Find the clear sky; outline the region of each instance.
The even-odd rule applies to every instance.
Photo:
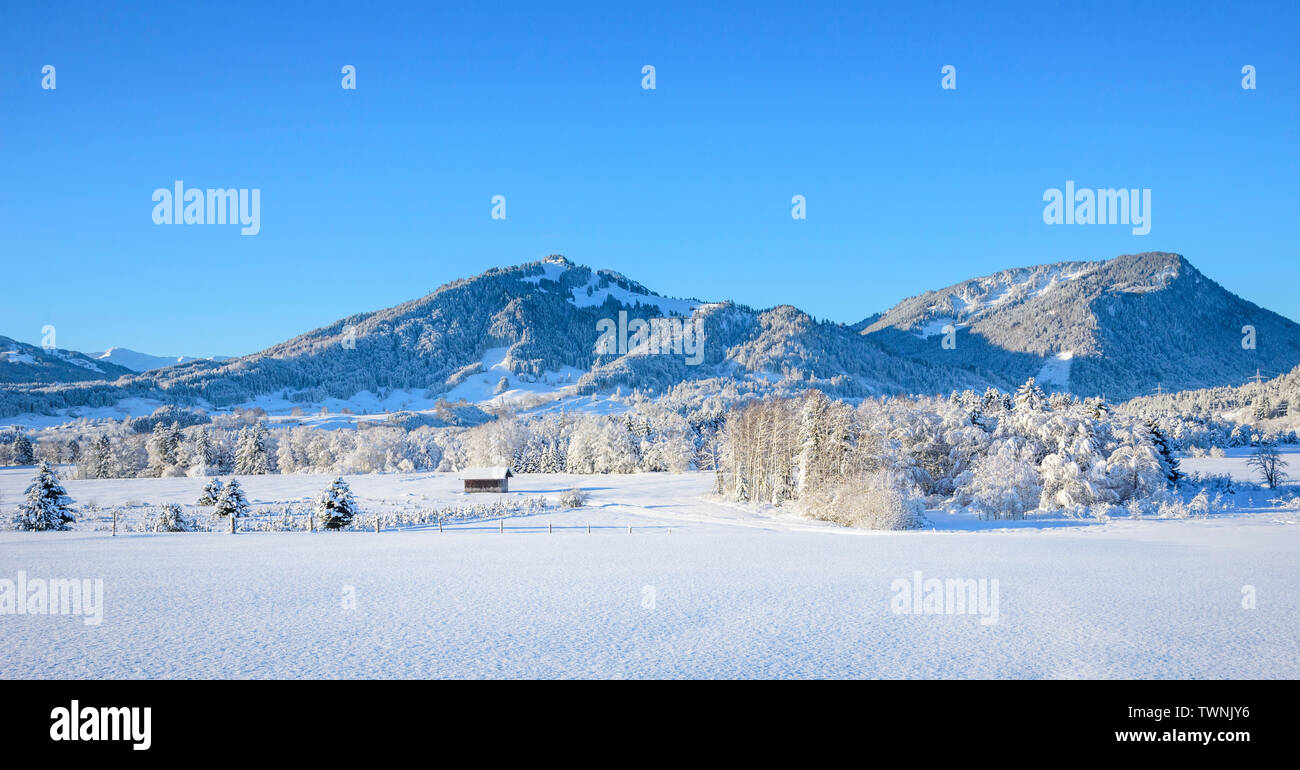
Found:
[[[850,323],[916,293],[1012,266],[1158,250],[1180,252],[1210,277],[1251,301],[1300,320],[1299,261],[1300,3],[670,3],[348,3],[335,6],[280,3],[6,3],[0,27],[0,334],[37,344],[43,324],[56,325],[58,346],[89,352],[116,345],[166,355],[244,354],[348,315],[410,300],[456,278],[561,252],[580,264],[617,270],[664,294],[731,299],[760,308],[788,302],[820,318]],[[238,227],[154,225],[152,193],[180,179],[188,186],[261,189],[260,234],[241,237]],[[1083,187],[1151,188],[1152,228],[1144,237],[1123,226],[1045,225],[1043,193],[1068,181]],[[507,196],[506,220],[490,218],[493,195]],[[807,220],[791,219],[791,196],[807,199]],[[956,66],[957,89],[941,89],[941,67]],[[42,66],[56,66],[56,90],[41,89]],[[340,87],[345,64],[357,67],[356,91]],[[656,66],[656,90],[642,90],[642,66]],[[1241,88],[1244,65],[1256,67],[1257,89]]]

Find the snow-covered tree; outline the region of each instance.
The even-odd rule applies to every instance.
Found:
[[[270,454],[268,448],[268,432],[264,425],[258,424],[242,429],[239,434],[235,451],[235,473],[243,475],[263,475],[271,472]]]
[[[187,515],[179,504],[173,503],[168,503],[159,507],[154,524],[154,532],[188,532],[195,530],[195,522]]]
[[[343,478],[339,476],[322,493],[317,501],[316,512],[320,515],[323,527],[327,529],[340,529],[348,526],[359,512],[357,505],[349,487]]]
[[[231,479],[229,483],[224,486],[214,506],[214,514],[220,517],[233,516],[237,518],[247,516],[251,508],[237,479]]]
[[[48,462],[42,461],[39,466],[30,486],[26,489],[24,501],[18,508],[13,520],[16,529],[32,531],[64,531],[70,529],[69,525],[76,520],[69,507],[71,501]]]
[[[1047,405],[1047,400],[1042,390],[1037,384],[1035,378],[1031,377],[1018,388],[1013,399],[1014,409],[1021,410],[1040,411]]]
[[[19,432],[13,443],[13,456],[15,465],[30,465],[34,463],[35,459],[35,454],[33,445],[27,434]]]
[[[220,498],[223,491],[224,486],[222,482],[219,478],[212,478],[207,482],[203,488],[200,496],[196,502],[197,505],[204,506],[210,506],[215,505]]]
[[[1275,488],[1287,478],[1286,468],[1288,463],[1282,458],[1275,445],[1270,442],[1259,446],[1251,455],[1247,462],[1248,466],[1257,470],[1265,484],[1271,489]]]
[[[172,475],[173,471],[181,464],[180,452],[181,436],[179,425],[175,422],[168,424],[159,421],[154,427],[147,447],[149,471],[150,475],[160,477]]]
[[[1173,451],[1165,434],[1154,420],[1147,421],[1147,427],[1151,434],[1153,442],[1160,456],[1165,476],[1170,486],[1176,486],[1181,477],[1181,472],[1178,459],[1174,455]]]

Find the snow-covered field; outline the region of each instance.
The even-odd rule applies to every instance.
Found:
[[[713,501],[709,474],[642,474],[625,476],[522,476],[511,480],[511,496],[554,498],[573,485],[591,491],[589,507],[506,520],[503,534],[497,520],[376,532],[221,534],[0,533],[0,580],[47,578],[103,579],[103,622],[88,626],[81,617],[1,614],[0,677],[248,677],[1225,677],[1300,677],[1300,512],[1264,507],[1200,519],[989,522],[932,512],[933,531],[882,533],[845,530],[783,514]],[[488,496],[465,497],[452,473],[348,477],[364,510],[406,505],[464,505]],[[918,572],[928,578],[984,581],[996,603],[965,614],[899,614],[894,599]],[[194,502],[202,479],[65,481],[77,504]],[[241,477],[250,500],[273,503],[314,497],[329,481],[321,476]],[[0,508],[10,512],[30,476],[30,469],[0,469]]]

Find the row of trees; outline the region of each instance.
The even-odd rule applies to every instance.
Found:
[[[68,495],[57,474],[48,462],[42,461],[12,519],[14,529],[29,531],[68,531],[77,519],[72,508],[73,501]],[[349,486],[343,478],[339,476],[317,498],[315,509],[323,528],[336,530],[348,527],[359,513],[359,508]],[[220,518],[241,518],[250,514],[251,506],[237,478],[225,483],[214,477],[204,486],[196,505],[213,507],[213,515]],[[160,531],[191,531],[195,524],[178,504],[166,504],[161,507],[155,528]]]

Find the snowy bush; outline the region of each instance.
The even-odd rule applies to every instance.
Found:
[[[1171,498],[1159,502],[1157,510],[1157,517],[1165,519],[1185,519],[1189,517],[1190,511],[1188,505],[1179,500]]]
[[[1203,518],[1209,514],[1211,510],[1211,502],[1206,490],[1202,488],[1187,504],[1189,514]]]
[[[803,511],[810,517],[852,527],[881,530],[902,530],[922,527],[925,523],[923,503],[918,497],[903,489],[900,483],[883,474],[871,476],[857,476],[828,487],[824,492],[810,496],[802,502]]]
[[[587,492],[577,488],[573,488],[563,493],[559,500],[562,507],[569,509],[581,508],[585,506],[590,498]]]
[[[197,529],[196,522],[184,512],[183,508],[179,504],[168,503],[162,505],[157,508],[152,520],[152,529],[156,532],[191,532]]]

